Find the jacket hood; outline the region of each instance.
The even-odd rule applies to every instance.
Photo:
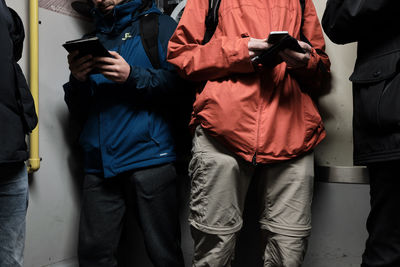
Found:
[[[14,57],[17,62],[22,58],[23,44],[25,37],[25,33],[23,23],[20,17],[19,16],[12,8],[8,7],[9,10],[11,14],[13,21],[13,26],[10,35],[13,42],[14,50]]]
[[[147,10],[143,10],[143,0],[132,0],[130,1],[125,1],[121,4],[117,5],[112,11],[112,14],[108,15],[105,15],[96,8],[92,8],[92,15],[94,19],[96,25],[96,29],[104,33],[118,34],[128,25],[133,21],[137,19],[141,16],[150,13],[157,13],[162,14],[160,12],[153,0],[151,6]]]

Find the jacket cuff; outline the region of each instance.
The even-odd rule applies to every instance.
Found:
[[[246,38],[241,38],[237,40],[234,46],[235,48],[230,51],[228,49],[227,58],[231,67],[232,65],[231,71],[234,73],[249,73],[254,71],[254,68],[249,55],[248,42],[250,41],[250,37],[244,37]]]
[[[136,81],[134,73],[137,67],[133,67],[135,66],[130,65],[130,72],[128,77],[126,81],[125,82],[126,88],[133,88],[131,87],[135,88],[136,86]]]
[[[71,74],[70,73],[70,77],[69,82],[72,88],[78,88],[76,89],[80,88],[78,89],[85,88],[90,88],[90,82],[88,77],[87,81],[83,82],[82,82],[78,80]]]
[[[316,48],[312,48],[312,50],[310,54],[310,58],[307,64],[306,69],[311,70],[316,70],[318,65],[319,60],[319,56],[315,49]]]

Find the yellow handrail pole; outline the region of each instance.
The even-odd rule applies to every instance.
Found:
[[[39,21],[38,16],[38,0],[29,0],[30,5],[29,8],[30,12],[29,21],[30,49],[30,87],[31,91],[35,104],[35,108],[39,118],[39,75],[38,71],[39,67],[39,58],[38,56],[39,52],[38,50],[39,46],[38,25]],[[30,135],[30,157],[28,161],[28,172],[32,172],[36,171],[40,168],[39,145],[39,123]]]

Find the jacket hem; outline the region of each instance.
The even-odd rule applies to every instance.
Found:
[[[167,157],[147,160],[130,164],[129,165],[125,165],[122,167],[117,167],[114,169],[109,169],[105,168],[104,171],[104,178],[108,178],[113,177],[123,172],[146,167],[149,167],[162,164],[173,162],[176,160],[176,156],[170,156],[172,157]]]
[[[293,151],[293,153],[290,153],[279,155],[268,154],[260,152],[257,153],[257,164],[271,164],[278,163],[300,157],[314,150],[317,145],[326,137],[326,133],[324,127],[320,127],[321,130],[315,133],[311,139],[306,144],[303,144],[303,148]],[[223,145],[227,149],[247,162],[252,162],[254,154],[240,149],[230,142],[222,135],[220,135],[210,128],[212,128],[206,120],[197,118],[190,126],[193,131],[198,126],[202,127],[211,136],[219,143]]]
[[[370,153],[365,155],[354,157],[354,165],[358,166],[367,165],[373,163],[379,162],[396,160],[400,159],[400,150],[395,150],[393,151],[386,151]]]

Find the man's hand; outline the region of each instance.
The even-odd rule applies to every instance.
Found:
[[[305,52],[306,53],[301,53],[288,49],[282,50],[284,51],[279,52],[279,56],[283,59],[282,60],[286,62],[288,67],[295,68],[299,68],[303,67],[307,65],[310,58],[310,54],[312,50],[311,46],[308,44],[304,42],[300,41],[298,41],[299,45],[302,47]]]
[[[266,39],[260,39],[250,38],[249,43],[248,41],[248,46],[250,59],[252,59],[257,56],[261,54],[264,50],[267,50],[270,46],[271,48],[271,44],[268,43]]]
[[[113,51],[109,51],[113,57],[98,57],[94,58],[95,64],[96,69],[108,79],[115,82],[120,83],[124,83],[128,79],[130,72],[130,66],[118,53]]]
[[[88,74],[89,72],[93,70],[94,66],[93,57],[90,55],[88,55],[78,58],[75,57],[79,54],[79,51],[74,51],[70,53],[69,53],[67,57],[70,71],[73,76],[79,81],[83,82],[87,80]]]

